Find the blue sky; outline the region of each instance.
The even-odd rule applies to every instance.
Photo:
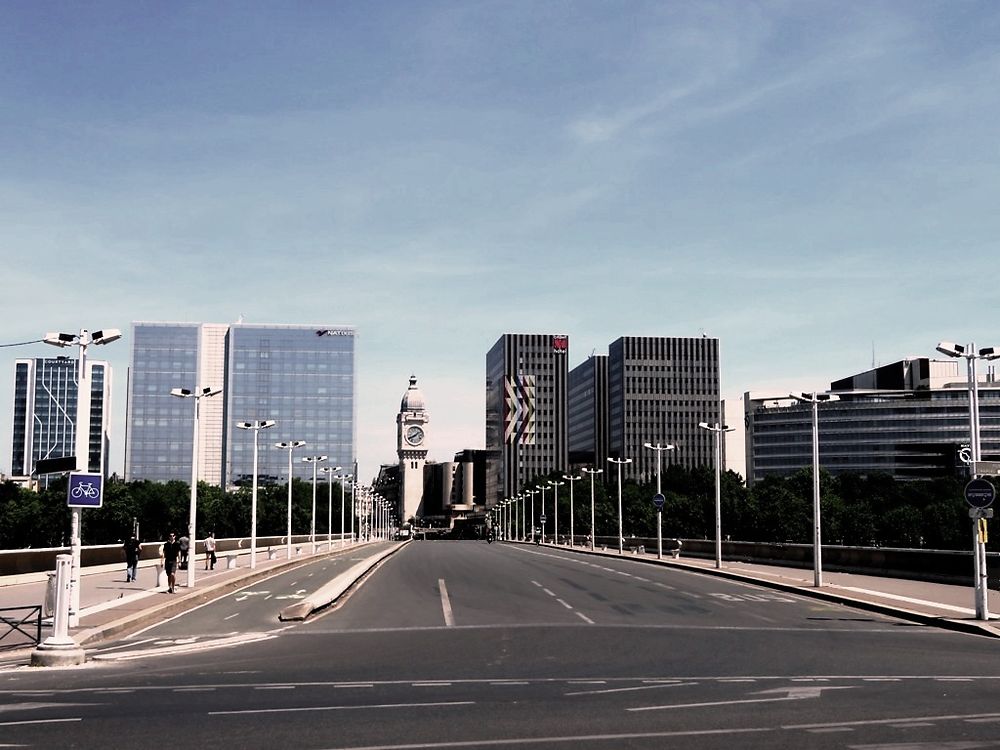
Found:
[[[742,426],[742,392],[824,388],[834,379],[910,355],[930,355],[939,339],[1000,345],[995,281],[1000,231],[1000,4],[993,2],[533,2],[130,2],[0,3],[0,246],[5,274],[0,345],[36,339],[46,331],[130,327],[132,320],[350,324],[358,327],[358,448],[363,478],[395,458],[394,418],[411,372],[417,375],[432,417],[432,458],[447,461],[456,450],[483,445],[485,354],[502,332],[568,333],[571,367],[621,335],[714,336],[721,338],[723,387],[734,425]],[[9,470],[13,359],[56,352],[39,345],[0,348],[2,471]],[[116,368],[113,470],[122,467],[128,339],[92,353],[106,356]],[[731,434],[730,466],[742,471],[742,434]]]

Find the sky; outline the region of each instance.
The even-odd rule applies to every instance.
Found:
[[[485,353],[504,332],[569,334],[571,368],[622,335],[719,337],[731,468],[743,472],[742,394],[824,389],[831,381],[909,356],[931,356],[938,340],[1000,346],[996,273],[1000,232],[1000,4],[995,2],[605,1],[401,2],[130,2],[0,2],[0,255],[4,280],[0,329],[0,472],[9,472],[13,361],[61,353],[36,341],[47,331],[121,328],[123,340],[88,352],[115,367],[111,470],[122,472],[130,324],[137,320],[355,325],[357,329],[358,459],[363,480],[395,459],[395,414],[413,373],[428,403],[433,460],[484,445]]]

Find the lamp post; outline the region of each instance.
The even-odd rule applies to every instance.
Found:
[[[236,424],[238,428],[253,431],[254,443],[252,485],[251,539],[250,558],[250,569],[256,569],[256,547],[258,480],[258,439],[260,430],[272,427],[277,423],[273,420],[256,420],[252,422],[241,422]]]
[[[711,425],[702,421],[698,426],[715,434],[715,543],[715,568],[721,568],[721,437],[723,433],[732,431],[735,429],[718,423]]]
[[[623,525],[622,502],[622,478],[621,469],[622,465],[632,463],[632,458],[619,459],[607,458],[609,462],[617,465],[618,477],[618,546],[619,554],[623,554]]]
[[[662,495],[661,482],[661,459],[663,452],[675,449],[676,446],[672,444],[661,445],[660,443],[653,444],[646,442],[643,447],[655,451],[657,456],[657,495]],[[662,507],[657,507],[657,526],[658,532],[657,539],[658,543],[657,548],[657,558],[662,560]]]
[[[294,449],[306,445],[305,441],[301,440],[275,442],[275,448],[284,449],[288,451],[288,473],[287,518],[286,555],[287,559],[291,559],[292,553],[292,545],[291,541],[292,529],[292,474],[293,470],[292,457]]]
[[[591,522],[590,527],[590,547],[591,551],[595,551],[595,540],[596,536],[595,521],[595,476],[603,473],[603,469],[587,468],[582,468],[582,472],[590,475],[591,483],[591,488],[590,517]]]
[[[77,401],[74,428],[74,447],[77,471],[89,471],[90,397],[91,384],[86,362],[87,347],[91,344],[106,345],[121,338],[121,331],[117,329],[103,329],[92,333],[87,329],[81,329],[79,334],[48,332],[43,338],[44,343],[63,348],[70,346],[78,346]],[[74,506],[71,510],[71,558],[67,623],[69,627],[79,626],[81,538],[82,509]]]
[[[313,471],[312,494],[312,505],[310,531],[310,541],[312,548],[312,553],[316,554],[316,512],[317,490],[317,473],[318,463],[328,460],[328,456],[321,455],[319,456],[308,456],[301,459],[304,462],[312,464]]]
[[[571,547],[575,546],[574,539],[574,519],[575,515],[574,504],[574,483],[583,478],[577,474],[577,476],[565,475],[565,474],[561,476],[569,483],[570,489],[570,533],[569,538]]]
[[[194,561],[197,542],[196,525],[197,499],[197,488],[199,468],[199,426],[200,402],[202,398],[212,397],[221,393],[222,388],[203,387],[194,391],[184,388],[172,388],[169,395],[181,398],[190,398],[194,400],[194,416],[191,485],[190,492],[188,534],[191,553],[187,565],[187,588],[193,588],[195,583],[195,566]]]
[[[949,342],[940,342],[935,349],[947,356],[966,359],[969,397],[970,444],[971,454],[970,480],[976,477],[978,464],[981,460],[980,425],[978,394],[978,380],[976,369],[976,360],[994,360],[1000,358],[1000,351],[995,347],[977,349],[974,342],[965,346]],[[989,620],[986,556],[985,544],[981,539],[979,532],[979,519],[975,517],[973,527],[974,531],[973,546],[974,557],[975,599],[976,619]]]
[[[535,521],[534,500],[534,496],[538,494],[538,490],[526,490],[525,492],[530,498],[530,520],[531,524],[530,533],[530,540],[533,544],[535,540]]]
[[[332,486],[335,472],[343,470],[340,466],[333,467],[327,466],[320,470],[328,475],[328,551],[332,551]],[[344,490],[342,482],[341,485],[341,493],[342,497],[341,508],[341,536],[343,536],[344,518]]]
[[[541,490],[541,508],[540,521],[541,525],[540,529],[541,533],[541,543],[545,544],[545,533],[547,518],[545,508],[545,493],[548,488],[546,484],[536,486],[536,489]]]
[[[813,511],[814,580],[814,587],[822,587],[821,509],[820,494],[820,474],[818,420],[818,407],[819,403],[830,400],[830,394],[812,392],[799,395],[790,394],[792,398],[798,401],[811,404],[812,471]]]
[[[558,528],[558,488],[565,485],[565,482],[561,482],[549,480],[548,484],[554,488],[553,518],[554,524],[553,536],[555,545],[559,545]]]
[[[353,545],[355,541],[354,533],[355,521],[355,516],[357,511],[356,504],[356,492],[357,482],[356,478],[352,478],[351,483],[351,492],[352,500],[350,518],[349,516],[350,524],[350,534],[351,544]]]

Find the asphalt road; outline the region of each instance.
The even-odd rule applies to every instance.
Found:
[[[277,624],[278,596],[296,596],[328,576],[320,561],[255,585],[100,651],[101,659],[75,669],[0,672],[0,742],[32,747],[97,747],[170,742],[181,748],[222,742],[248,748],[384,748],[519,747],[654,748],[864,748],[870,750],[969,750],[1000,747],[1000,653],[995,642],[700,574],[621,559],[597,558],[549,548],[475,542],[414,542],[387,560],[338,606],[302,624]]]

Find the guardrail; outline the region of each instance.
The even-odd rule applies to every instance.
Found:
[[[822,566],[825,571],[856,573],[941,583],[967,584],[974,574],[974,560],[971,550],[942,550],[899,548],[858,547],[831,545],[822,545]],[[733,563],[739,561],[804,568],[813,568],[813,545],[806,544],[722,541],[722,559]],[[682,539],[681,557],[715,559],[715,541],[710,539]],[[656,551],[656,538],[625,537],[623,547],[628,552],[643,546],[647,553]],[[616,536],[599,536],[594,539],[597,546],[617,550],[618,540]],[[1000,553],[990,552],[988,556],[987,569],[1000,574]],[[576,546],[589,545],[589,539],[578,535],[575,540]],[[668,554],[668,544],[674,540],[664,538],[664,554]]]
[[[0,608],[0,651],[13,649],[24,648],[30,645],[38,645],[41,641],[42,605],[28,605],[30,606],[10,607]],[[15,612],[26,613],[20,616],[9,614]],[[34,633],[30,632],[30,628],[34,628]],[[18,639],[17,635],[23,636]]]
[[[55,570],[55,559],[58,554],[70,554],[70,547],[10,550],[0,550],[0,576],[45,572]],[[81,547],[81,567],[124,563],[123,542],[109,545],[90,545]],[[250,549],[251,537],[216,539],[216,554],[237,551],[245,552]],[[256,546],[258,551],[283,548],[286,544],[286,536],[257,537]],[[160,546],[163,541],[142,541],[140,560],[158,560]],[[301,545],[309,543],[309,535],[292,535],[291,545]],[[194,547],[196,559],[204,559],[204,541],[199,539]],[[327,535],[323,534],[316,537],[317,543],[325,543]],[[331,536],[335,542],[341,539],[341,534]]]

